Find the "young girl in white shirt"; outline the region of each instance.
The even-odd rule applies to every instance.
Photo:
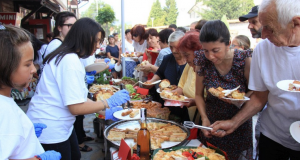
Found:
[[[63,160],[80,160],[81,157],[75,132],[74,133],[73,126],[76,115],[83,115],[97,112],[106,108],[112,108],[121,105],[129,100],[129,93],[125,90],[117,92],[112,96],[109,99],[96,102],[86,98],[88,92],[85,83],[85,75],[86,73],[84,67],[80,61],[80,58],[86,58],[93,54],[105,36],[105,32],[99,24],[90,18],[83,18],[76,21],[65,38],[62,44],[54,51],[47,56],[45,60],[45,65],[38,85],[35,94],[32,98],[27,113],[28,117],[35,123],[42,123],[47,125],[47,129],[43,130],[43,134],[39,138],[40,141],[45,150],[54,150],[60,152]]]
[[[0,25],[0,74],[0,127],[0,160],[15,159],[19,159],[36,160],[40,159],[45,160],[58,160],[61,158],[60,153],[53,151],[49,151],[45,152],[36,136],[34,125],[16,103],[10,95],[12,88],[20,90],[28,86],[36,70],[33,64],[34,54],[32,45],[28,34],[22,29],[9,25]]]

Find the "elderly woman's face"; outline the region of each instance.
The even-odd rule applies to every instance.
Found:
[[[177,47],[179,41],[175,41],[177,42],[170,42],[169,44],[170,50],[171,48],[172,53],[176,60],[181,60],[182,58],[182,54],[178,51],[176,47]]]
[[[290,26],[290,22],[286,28],[282,28],[280,24],[278,23],[277,14],[274,10],[272,11],[271,12],[270,7],[267,11],[259,13],[259,20],[263,27],[262,32],[262,37],[263,39],[267,38],[270,42],[279,47],[282,46],[288,46],[292,45],[292,44],[295,39],[295,37],[292,31],[292,26]]]
[[[214,42],[201,42],[202,46],[202,50],[203,49],[205,53],[205,57],[209,60],[215,64],[221,64],[226,57],[226,55],[229,50],[229,44],[228,46],[223,42],[218,41]]]
[[[183,56],[184,57],[185,57],[187,62],[189,65],[190,66],[194,68],[195,67],[194,62],[194,57],[195,59],[194,52],[193,50],[181,50],[181,52]]]

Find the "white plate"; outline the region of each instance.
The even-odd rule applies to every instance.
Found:
[[[238,99],[228,98],[224,97],[223,99],[225,99],[233,101],[245,101],[243,102],[250,100],[250,98],[245,96],[244,95],[244,99]]]
[[[124,53],[120,55],[122,56],[120,57],[130,58],[134,59],[138,59],[138,57],[134,56],[136,57],[127,57],[123,56],[126,54]],[[133,53],[136,55],[136,52]]]
[[[125,110],[121,110],[114,112],[113,116],[118,119],[123,120],[127,120],[140,119],[140,113],[135,116],[134,118],[130,118],[130,116],[129,115],[125,116],[122,116],[121,114],[126,111],[128,111],[128,109],[123,109]],[[135,110],[140,110],[138,109],[132,109]]]
[[[146,86],[149,86],[157,84],[161,82],[161,80],[157,80],[159,81],[156,81],[150,84],[145,84],[145,81],[144,83],[140,81],[138,82]]]
[[[101,63],[94,63],[85,67],[86,72],[90,72],[95,70],[97,73],[104,71],[107,67],[107,64],[103,62],[99,62]]]
[[[181,100],[183,101],[179,100],[175,100],[171,99],[161,96],[161,98],[167,100],[171,101],[184,102],[190,102],[187,100]],[[188,99],[188,97],[184,96],[185,99]]]
[[[161,93],[160,88],[157,88],[156,92],[157,91],[159,93]]]
[[[276,86],[280,89],[288,92],[296,92],[300,93],[300,91],[292,91],[288,90],[290,82],[291,83],[293,83],[294,80],[284,80],[277,82]]]
[[[290,132],[293,138],[299,143],[300,143],[300,121],[295,121],[297,122],[293,122],[290,126]]]

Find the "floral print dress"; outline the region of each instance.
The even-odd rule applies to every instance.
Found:
[[[235,50],[234,53],[233,64],[231,70],[225,75],[221,75],[216,68],[213,63],[206,58],[203,51],[195,51],[195,57],[194,62],[196,66],[200,66],[202,68],[197,71],[198,76],[204,76],[203,84],[207,90],[212,87],[216,88],[221,87],[225,89],[232,89],[240,85],[239,91],[244,92],[248,91],[247,85],[247,81],[244,75],[245,59],[252,56],[252,50],[243,51],[239,50]],[[221,138],[217,137],[205,138],[201,131],[200,141],[205,144],[208,142],[226,152],[230,160],[234,160],[240,158],[242,151],[247,159],[252,159],[252,119],[250,119],[242,125],[231,134]],[[219,120],[227,120],[231,118],[238,113],[239,109],[235,105],[227,103],[207,92],[207,95],[205,103],[206,107],[206,112],[211,124]]]

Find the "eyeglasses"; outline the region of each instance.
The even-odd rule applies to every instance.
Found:
[[[237,45],[231,44],[230,47],[233,48],[237,46],[239,45]]]
[[[68,26],[68,28],[72,27],[73,24],[64,24],[61,26]]]

